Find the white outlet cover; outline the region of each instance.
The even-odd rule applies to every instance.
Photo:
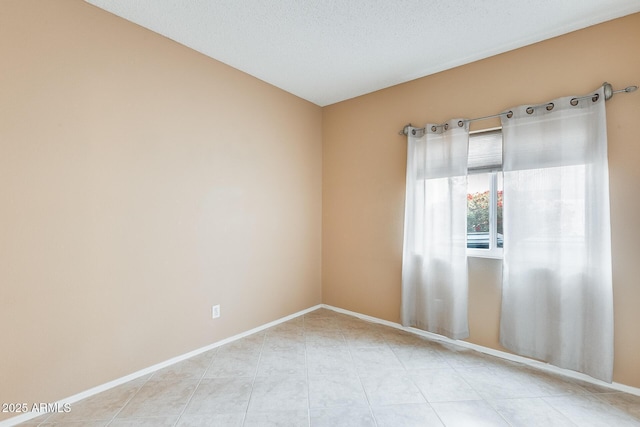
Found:
[[[212,318],[219,318],[220,316],[220,305],[214,305],[212,308]]]

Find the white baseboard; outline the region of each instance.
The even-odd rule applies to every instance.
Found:
[[[52,406],[62,407],[66,404],[72,404],[84,399],[113,388],[133,380],[155,372],[161,369],[193,357],[210,350],[237,340],[308,313],[322,307],[320,304],[284,317],[244,332],[170,359],[109,382],[92,388],[55,402]],[[0,427],[7,427],[26,422],[32,419],[46,414],[47,413],[29,412],[0,422]]]
[[[436,334],[410,327],[405,327],[400,324],[380,319],[370,316],[324,304],[321,304],[322,307],[328,309],[341,313],[353,316],[371,322],[380,324],[415,334],[434,340],[474,350],[507,360],[517,362],[541,370],[584,381],[592,384],[635,395],[640,396],[640,388],[638,388],[614,382],[610,384],[581,373],[557,367],[553,365],[510,353],[486,347],[465,341],[461,340],[455,340]]]
[[[305,314],[320,308],[325,308],[337,312],[418,335],[434,340],[474,350],[504,359],[524,364],[542,370],[581,380],[617,391],[624,392],[640,396],[640,388],[633,387],[615,382],[611,384],[598,380],[584,374],[560,368],[524,357],[460,340],[453,340],[446,337],[409,327],[405,327],[399,324],[348,310],[324,304],[319,304],[252,329],[154,365],[125,376],[95,387],[58,401],[54,405],[61,407],[67,404],[72,404],[81,400],[157,371],[161,369],[190,358],[210,350],[256,333]],[[29,412],[0,422],[0,427],[14,426],[45,414]]]

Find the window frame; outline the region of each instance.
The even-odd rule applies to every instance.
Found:
[[[466,248],[467,257],[482,258],[502,259],[504,254],[504,249],[497,246],[497,225],[498,185],[498,174],[502,174],[502,167],[475,173],[489,174],[489,180],[489,249],[479,248]],[[487,129],[471,132],[470,139],[474,135],[491,132],[502,131],[501,127]],[[468,173],[468,175],[473,173]]]

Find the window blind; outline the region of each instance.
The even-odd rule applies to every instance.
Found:
[[[491,131],[481,132],[469,135],[468,173],[478,173],[502,170],[502,130]]]

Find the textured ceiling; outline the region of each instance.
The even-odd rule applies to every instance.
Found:
[[[640,0],[298,0],[85,0],[90,3],[149,29],[318,105],[323,106],[451,68],[612,19],[640,11]]]

